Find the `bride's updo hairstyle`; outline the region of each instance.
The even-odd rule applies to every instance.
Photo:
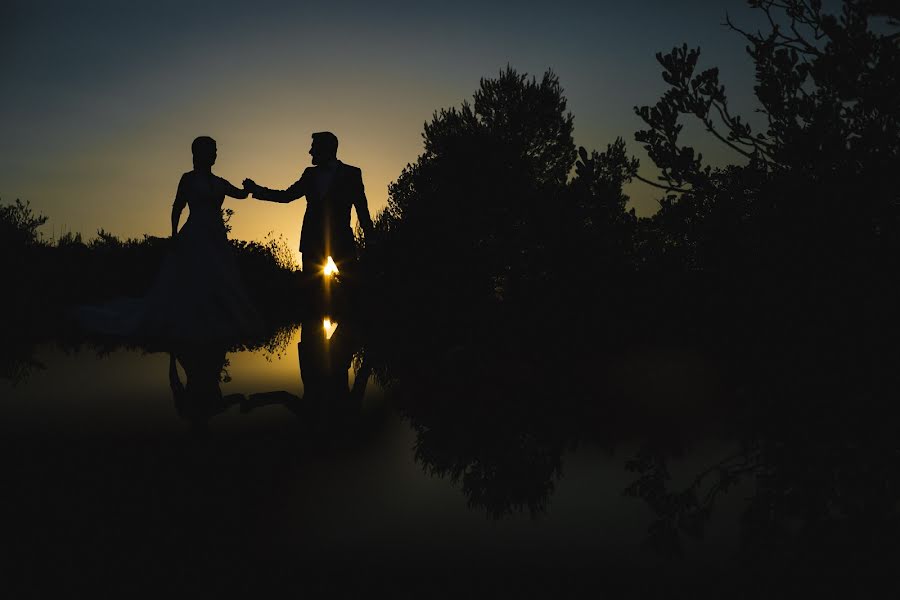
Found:
[[[191,146],[193,157],[193,163],[195,167],[210,167],[215,163],[217,150],[215,140],[208,136],[201,136],[194,139]]]

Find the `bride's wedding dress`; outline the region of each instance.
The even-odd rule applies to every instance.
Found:
[[[212,174],[193,171],[183,175],[178,194],[190,210],[188,220],[175,237],[155,282],[144,298],[118,299],[101,306],[80,307],[79,321],[88,330],[106,334],[192,341],[237,340],[260,335],[264,329],[261,318],[253,306],[244,287],[232,247],[228,241],[221,213],[227,182]]]

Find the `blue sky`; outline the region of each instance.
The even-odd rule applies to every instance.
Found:
[[[758,21],[741,0],[698,2],[582,2],[458,3],[399,2],[365,3],[110,1],[13,2],[0,8],[0,37],[4,91],[0,98],[0,195],[5,203],[21,197],[51,217],[51,224],[91,234],[101,227],[121,235],[167,235],[169,208],[180,173],[191,169],[189,144],[196,135],[211,135],[220,142],[216,172],[236,183],[247,176],[272,187],[287,186],[308,164],[309,134],[319,130],[333,130],[341,140],[340,158],[362,168],[373,213],[386,204],[388,183],[422,151],[421,127],[437,109],[458,105],[476,90],[480,78],[494,75],[507,65],[538,76],[551,67],[559,76],[575,118],[575,143],[600,149],[620,135],[651,177],[654,171],[632,136],[641,125],[631,107],[654,102],[665,88],[653,54],[683,43],[703,47],[702,67],[718,65],[738,113],[752,112],[753,71],[740,37],[721,26],[727,10],[735,20],[755,27]],[[249,240],[280,232],[295,246],[304,202],[283,206],[235,201],[234,235]],[[639,214],[652,213],[657,193],[644,185],[628,188]],[[733,158],[690,127],[688,133],[715,163]]]

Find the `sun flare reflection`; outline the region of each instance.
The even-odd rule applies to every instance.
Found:
[[[328,255],[327,261],[323,269],[323,274],[327,277],[331,277],[340,273],[332,257]]]
[[[338,326],[338,322],[332,322],[330,318],[326,317],[323,320],[323,327],[325,334],[326,340],[330,340]]]

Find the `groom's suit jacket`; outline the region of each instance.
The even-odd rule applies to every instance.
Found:
[[[296,182],[284,191],[261,188],[253,194],[256,199],[285,203],[307,196],[307,206],[302,225],[300,248],[305,258],[322,259],[330,255],[338,262],[356,257],[354,239],[350,224],[350,209],[355,206],[360,222],[371,221],[360,168],[337,161],[332,172],[325,164],[307,168]]]

